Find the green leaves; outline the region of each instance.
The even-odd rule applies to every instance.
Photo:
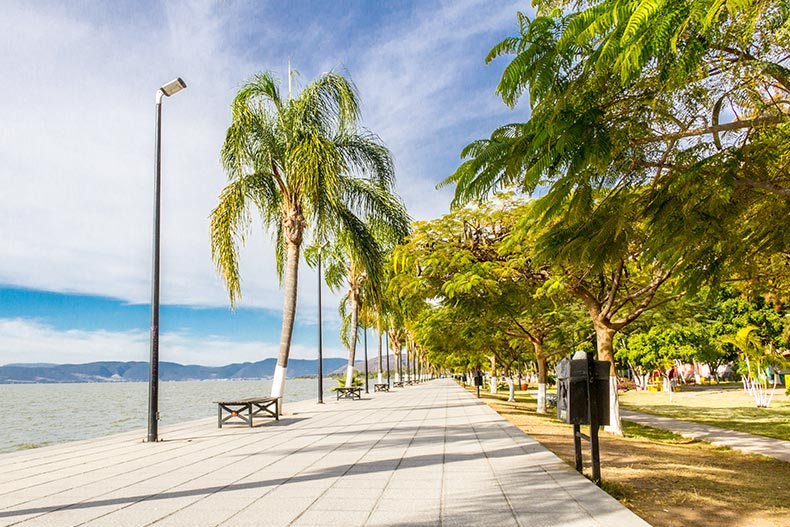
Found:
[[[463,149],[463,164],[441,184],[455,184],[454,208],[506,189],[545,193],[537,205],[544,225],[554,226],[536,241],[537,254],[567,262],[575,256],[599,269],[635,248],[665,268],[675,270],[690,291],[735,275],[748,280],[789,250],[790,238],[777,225],[790,215],[790,181],[786,168],[790,158],[790,77],[785,59],[790,52],[790,10],[785,3],[766,0],[690,0],[679,2],[660,0],[604,0],[581,3],[538,2],[540,16],[531,19],[518,13],[518,32],[493,47],[486,60],[510,56],[497,89],[504,103],[512,107],[526,90],[530,93],[530,117],[527,122],[508,124]],[[773,295],[789,282],[780,274],[754,284],[755,288],[770,282]],[[578,7],[576,11],[562,12],[552,9],[557,5]]]
[[[251,219],[250,208],[256,208],[275,239],[278,268],[282,279],[286,243],[301,244],[303,233],[312,230],[319,239],[327,239],[333,232],[355,241],[349,245],[359,254],[366,253],[369,272],[380,254],[366,221],[387,223],[398,240],[408,232],[408,217],[402,204],[392,193],[394,166],[389,152],[375,135],[358,127],[359,105],[355,86],[342,76],[332,72],[323,75],[308,85],[291,99],[283,100],[275,77],[269,72],[255,75],[243,85],[232,103],[232,121],[222,147],[222,160],[229,182],[212,214],[212,254],[219,273],[228,287],[231,303],[235,303],[240,295],[238,252]]]

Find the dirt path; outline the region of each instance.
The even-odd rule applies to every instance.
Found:
[[[723,526],[786,527],[790,519],[790,464],[757,455],[749,455],[653,429],[627,424],[625,438],[601,432],[600,436],[602,474],[605,489],[640,516],[656,527],[694,527]],[[549,417],[536,415],[534,399],[526,399],[522,402],[508,403],[493,396],[485,396],[484,401],[515,425],[533,437],[569,464],[573,464],[572,428]],[[586,450],[585,467],[589,467],[589,453],[587,445],[583,443]]]

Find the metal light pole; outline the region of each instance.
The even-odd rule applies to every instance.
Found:
[[[149,395],[148,422],[147,442],[158,442],[158,424],[159,416],[158,407],[159,355],[159,313],[160,219],[161,163],[161,105],[163,96],[170,96],[187,87],[182,78],[177,78],[159,88],[156,93],[155,164],[154,199],[153,240],[152,289],[151,314]]]
[[[365,327],[363,335],[364,335],[364,344],[365,374],[365,394],[369,393],[369,385],[368,362],[368,358],[367,335],[367,327]]]
[[[322,252],[328,243],[325,243],[318,247],[318,404],[323,404],[323,375],[322,352]]]
[[[403,378],[402,357],[402,351],[401,349],[400,354],[398,354],[397,367],[398,376],[401,382],[403,382]]]
[[[411,382],[410,364],[411,360],[410,353],[410,348],[407,340],[406,347],[406,354],[405,361],[406,377],[407,381]]]
[[[387,378],[388,390],[391,386],[390,377],[390,372],[389,349],[389,340],[388,335],[386,329],[384,335],[385,339],[386,351],[387,376]]]

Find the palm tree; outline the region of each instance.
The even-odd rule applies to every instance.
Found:
[[[768,407],[773,397],[777,382],[778,376],[768,374],[772,367],[783,365],[782,357],[770,343],[766,346],[758,334],[759,328],[751,324],[738,330],[735,334],[720,336],[720,343],[733,345],[741,355],[743,360],[743,374],[742,379],[745,389],[755,400],[757,407]],[[770,378],[773,377],[773,385],[769,393]]]
[[[348,291],[341,301],[340,312],[342,318],[341,341],[348,347],[349,351],[345,385],[350,388],[352,382],[355,362],[356,347],[358,339],[360,308],[363,303],[367,303],[371,287],[364,287],[371,285],[366,272],[353,260],[346,266]]]
[[[393,205],[387,212],[386,221],[373,221],[368,224],[358,225],[357,231],[341,230],[328,254],[327,262],[326,281],[330,288],[336,291],[346,285],[348,289],[340,304],[340,312],[342,319],[341,340],[349,350],[349,358],[346,377],[346,386],[350,387],[352,382],[358,333],[361,319],[364,327],[369,327],[372,312],[376,306],[381,305],[385,279],[385,255],[409,233],[409,218],[399,201],[393,195]],[[363,247],[358,246],[357,239],[364,237],[372,237],[372,243]]]
[[[222,148],[222,164],[230,182],[220,193],[218,206],[211,212],[211,234],[212,258],[227,287],[231,304],[235,305],[241,296],[238,254],[250,226],[253,207],[258,210],[264,225],[275,238],[277,270],[285,291],[280,347],[272,388],[272,397],[282,397],[283,393],[296,308],[298,267],[301,246],[306,232],[322,240],[341,230],[358,231],[365,218],[386,218],[395,201],[391,194],[394,178],[394,169],[390,153],[377,136],[359,126],[358,94],[353,84],[341,75],[329,72],[313,81],[294,97],[282,98],[277,82],[271,73],[259,73],[243,85],[232,103],[232,120]],[[358,248],[371,248],[371,236],[353,240]]]

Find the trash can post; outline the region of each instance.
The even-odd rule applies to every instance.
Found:
[[[587,376],[587,383],[588,397],[587,397],[590,428],[590,437],[592,460],[592,478],[594,483],[599,486],[601,482],[598,434],[599,425],[598,396],[597,389],[601,388],[596,384],[596,374],[593,353],[588,352],[586,360],[587,364],[586,372]]]

